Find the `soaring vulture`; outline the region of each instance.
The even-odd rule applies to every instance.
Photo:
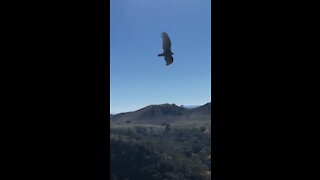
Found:
[[[172,56],[173,54],[171,50],[171,42],[169,37],[167,33],[166,32],[162,32],[161,36],[163,40],[163,52],[162,54],[158,54],[158,56],[164,56],[166,63],[166,65],[170,65],[173,61],[173,57]]]

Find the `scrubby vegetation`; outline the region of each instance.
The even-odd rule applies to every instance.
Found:
[[[111,129],[110,144],[110,173],[111,171],[110,179],[117,180],[166,180],[180,180],[184,179],[193,180],[202,180],[211,179],[211,135],[209,130],[205,127],[189,129],[176,129],[170,128],[170,125],[166,124],[163,129],[158,129],[143,127],[137,127],[129,129]]]

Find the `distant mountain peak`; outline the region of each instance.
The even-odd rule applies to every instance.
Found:
[[[192,110],[193,112],[197,112],[207,114],[211,114],[211,102],[207,103],[206,104],[193,109]]]
[[[132,112],[122,113],[110,116],[111,120],[120,120],[124,121],[129,120],[144,120],[151,121],[159,119],[157,120],[168,120],[187,119],[191,117],[195,118],[196,117],[206,118],[210,118],[211,114],[211,102],[201,106],[193,108],[185,108],[182,106],[178,106],[175,104],[169,104],[169,103],[154,105],[150,105],[136,111]]]
[[[139,112],[141,113],[141,117],[139,118],[149,118],[167,116],[174,115],[181,115],[182,111],[186,109],[174,104],[170,104],[166,103],[167,104],[152,105],[148,106],[137,111],[135,112]]]

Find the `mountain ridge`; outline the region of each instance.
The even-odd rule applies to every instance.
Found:
[[[110,115],[110,121],[116,122],[135,121],[146,121],[150,122],[155,121],[159,121],[164,122],[169,121],[188,120],[192,119],[205,120],[210,120],[211,118],[211,102],[209,102],[201,106],[193,108],[186,108],[182,106],[178,106],[174,104],[167,104],[169,103],[154,105],[150,105],[132,112],[126,112],[113,115]]]

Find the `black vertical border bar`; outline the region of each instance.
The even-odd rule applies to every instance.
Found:
[[[212,103],[213,107],[212,112],[212,140],[212,173],[213,179],[223,179],[225,176],[225,172],[224,144],[224,135],[223,122],[222,124],[223,118],[222,114],[224,99],[224,83],[223,79],[224,67],[224,51],[225,53],[224,44],[224,32],[223,9],[221,0],[213,0],[212,3],[211,13],[212,27],[211,44],[212,42],[212,54],[211,52],[212,60],[211,66],[212,86]]]
[[[98,34],[100,35],[99,42],[99,61],[98,66],[99,74],[98,72],[99,84],[99,91],[97,112],[99,120],[97,126],[98,131],[97,135],[98,143],[98,151],[97,156],[99,165],[98,172],[98,179],[108,179],[110,174],[109,162],[110,162],[109,156],[110,134],[110,129],[108,121],[110,116],[109,108],[110,94],[110,55],[109,57],[110,51],[110,32],[110,2],[106,0],[99,0],[99,21]]]

